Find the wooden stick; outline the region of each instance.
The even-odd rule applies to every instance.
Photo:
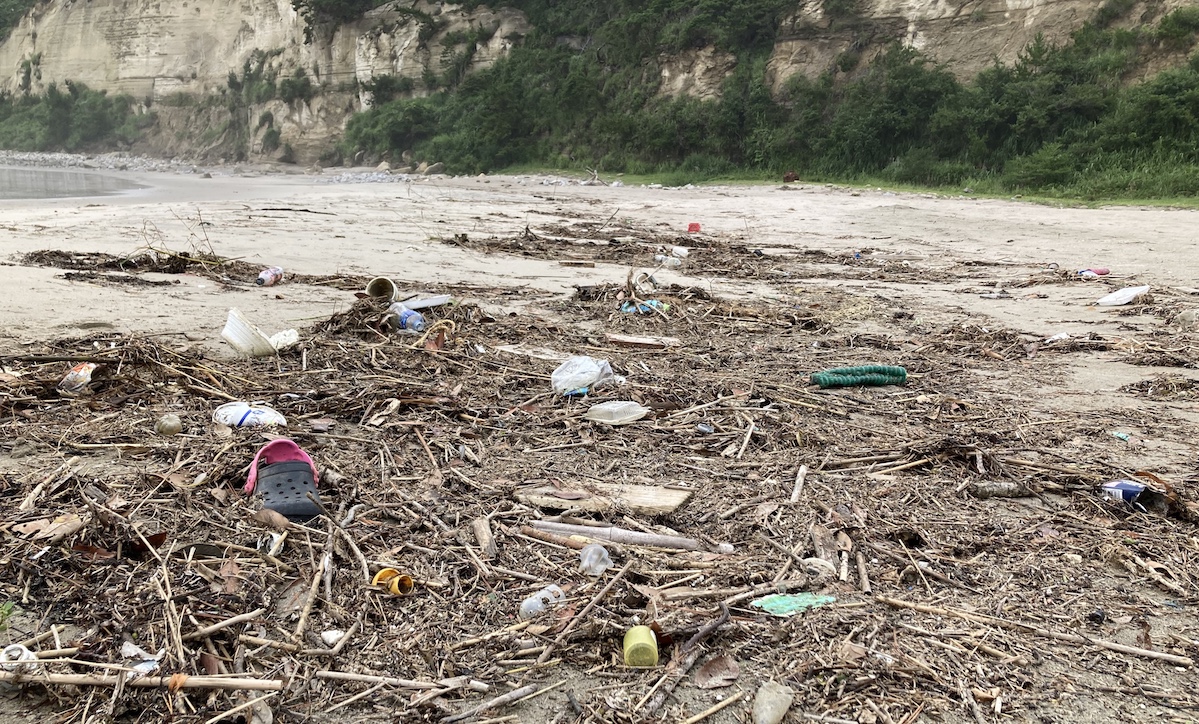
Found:
[[[907,463],[887,468],[879,469],[875,470],[872,474],[882,475],[915,467],[931,462],[931,458],[921,458],[921,459]]]
[[[876,596],[875,601],[897,608],[904,608],[937,615],[953,617],[978,623],[995,625],[1007,629],[1024,631],[1041,637],[1085,645],[1091,645],[1118,652],[1166,662],[1181,666],[1191,667],[1195,664],[1191,658],[1124,645],[1114,642],[1086,637],[1081,635],[1057,632],[1039,628],[1031,624],[953,609],[926,605],[883,596]]]
[[[291,637],[296,641],[301,641],[303,633],[315,602],[318,589],[325,570],[331,564],[332,552],[327,550],[322,552],[320,561],[314,573],[310,586],[307,599],[296,628]],[[329,527],[333,527],[332,520]],[[328,541],[332,540],[331,534]]]
[[[260,608],[253,611],[238,615],[209,626],[197,630],[182,637],[182,640],[187,641],[202,638],[225,628],[256,619],[261,615],[266,612],[267,608]]]
[[[808,467],[805,465],[801,465],[797,474],[790,500],[792,504],[797,503],[801,494],[806,476],[808,472]]]
[[[530,684],[488,701],[474,708],[456,715],[441,719],[442,724],[448,724],[472,717],[480,712],[506,705],[536,692],[540,686],[536,684]]]
[[[704,550],[705,546],[696,539],[647,533],[614,527],[600,527],[584,526],[538,521],[533,521],[532,526],[537,529],[565,535],[577,535],[631,545],[681,549],[688,550]]]
[[[544,664],[549,658],[554,648],[565,640],[568,635],[572,632],[576,624],[583,620],[586,616],[613,587],[630,569],[634,561],[630,559],[622,568],[592,599],[585,608],[574,616],[552,642],[548,644],[537,660],[536,664]]]
[[[373,686],[365,690],[342,701],[332,705],[325,709],[323,713],[327,714],[338,709],[367,697],[386,686],[385,682]],[[440,695],[440,692],[433,695]]]
[[[215,724],[235,713],[253,707],[254,705],[272,697],[276,696],[278,692],[274,691],[250,700],[218,714],[205,721],[204,724]]]
[[[148,676],[127,680],[125,674],[115,677],[72,674],[55,674],[51,673],[27,674],[0,671],[0,681],[18,684],[34,683],[63,685],[116,687],[119,683],[127,687],[144,688],[203,689],[236,690],[279,691],[284,688],[284,682],[280,680],[270,680],[243,678],[204,676]]]
[[[399,678],[328,670],[319,670],[314,673],[315,677],[328,680],[349,681],[376,684],[381,684],[408,689],[444,689],[469,688],[476,691],[486,692],[491,687],[484,683],[471,680],[467,677],[456,677],[435,682],[403,679]]]
[[[472,531],[485,559],[490,560],[496,557],[497,553],[497,548],[493,534],[491,530],[489,520],[485,517],[480,517],[472,520]]]
[[[746,693],[740,689],[737,693],[705,710],[683,721],[682,724],[696,724],[726,707],[740,700]]]
[[[869,594],[872,590],[871,585],[866,567],[866,562],[864,554],[859,548],[855,553],[861,592]]]
[[[587,543],[581,540],[577,540],[572,538],[547,531],[538,530],[530,526],[522,526],[521,533],[531,538],[541,541],[577,550],[581,550]]]

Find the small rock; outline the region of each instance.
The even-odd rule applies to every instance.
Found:
[[[425,175],[429,175],[440,174],[444,173],[445,167],[444,163],[438,162],[427,167],[424,172]]]
[[[201,176],[201,178],[206,179],[210,179],[212,178],[211,173],[207,172],[204,172]]]
[[[1075,553],[1067,553],[1062,556],[1063,561],[1075,565],[1081,564],[1084,558],[1080,555]]]
[[[415,172],[419,174],[425,174],[429,167],[428,162],[422,162],[416,167]]]
[[[413,167],[409,166],[405,166],[395,170],[395,173],[400,174],[411,174],[413,171]]]
[[[375,170],[377,172],[387,172],[391,170],[391,166],[388,162],[384,161],[377,166]]]

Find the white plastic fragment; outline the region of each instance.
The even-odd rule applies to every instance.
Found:
[[[237,308],[230,308],[226,324],[221,333],[222,338],[240,355],[246,357],[259,357],[273,355],[299,342],[298,332],[293,329],[285,330],[269,337],[256,326],[249,322]]]
[[[1131,303],[1149,292],[1151,286],[1145,285],[1144,286],[1128,287],[1113,292],[1097,300],[1096,304],[1100,306],[1123,306]]]
[[[609,401],[593,405],[584,415],[584,419],[615,426],[628,424],[644,418],[651,410],[633,401]]]

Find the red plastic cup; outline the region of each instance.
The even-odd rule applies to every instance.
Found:
[[[688,226],[688,233],[699,233],[701,229],[701,225],[695,222],[691,222]]]

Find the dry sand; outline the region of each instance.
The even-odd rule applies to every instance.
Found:
[[[426,178],[400,183],[323,183],[315,176],[213,174],[213,178],[159,174],[125,174],[147,185],[145,190],[117,197],[0,203],[4,258],[0,270],[0,354],[19,354],[43,341],[110,331],[184,336],[217,357],[232,356],[218,336],[229,307],[237,307],[266,330],[309,326],[351,306],[354,294],[326,285],[290,283],[263,289],[246,279],[220,285],[203,276],[146,274],[146,278],[180,283],[158,288],[65,280],[63,270],[26,264],[23,254],[47,249],[127,255],[142,249],[196,249],[306,276],[389,276],[411,293],[447,290],[497,313],[552,320],[546,306],[569,296],[575,286],[626,280],[629,265],[599,261],[592,267],[563,266],[560,261],[589,258],[608,228],[638,228],[685,240],[688,222],[702,223],[702,237],[725,240],[755,258],[778,259],[778,265],[747,276],[704,275],[702,253],[693,254],[682,272],[659,271],[659,281],[699,286],[727,299],[808,309],[828,291],[851,292],[875,309],[903,309],[915,325],[974,328],[980,338],[1001,330],[1023,333],[1022,342],[987,349],[1001,364],[971,348],[956,371],[989,387],[1008,385],[1026,413],[1043,421],[1092,414],[1138,439],[1119,460],[1124,469],[1146,468],[1177,482],[1195,473],[1199,406],[1193,396],[1163,402],[1133,395],[1119,388],[1165,374],[1197,376],[1188,369],[1127,364],[1129,353],[1168,348],[1193,361],[1196,336],[1177,330],[1177,314],[1199,306],[1199,270],[1194,211],[1127,207],[1095,209],[1055,208],[1019,202],[800,185],[726,186],[683,189],[558,185],[540,177]],[[1093,702],[1070,700],[1060,721],[1128,721],[1145,702],[1122,695]],[[1052,357],[1025,351],[1024,342],[1061,333],[1102,336],[1106,349]],[[838,335],[892,335],[902,344],[909,335],[875,313],[842,317]],[[578,246],[558,245],[552,254],[532,243],[526,253],[488,253],[486,239],[518,240],[526,230],[543,238],[574,236]],[[1155,290],[1151,303],[1113,310],[1088,305],[1114,288],[1147,283]],[[1053,275],[1051,264],[1065,271],[1100,265],[1113,272],[1103,280],[1085,283]],[[1000,503],[996,509],[1034,526],[1044,511],[1034,504]],[[1195,622],[1188,614],[1160,624],[1195,637]],[[1025,708],[1019,720],[1051,720],[1054,708]],[[28,462],[0,457],[0,470],[15,474]],[[1164,686],[1185,687],[1187,679],[1174,671],[1159,681]],[[691,714],[714,702],[687,696]],[[732,707],[710,721],[735,721]],[[800,386],[807,371],[796,369],[790,382]],[[533,722],[546,712],[534,709],[520,720]],[[470,240],[454,245],[441,240],[464,234]],[[1009,298],[983,298],[1006,287]],[[565,707],[556,693],[544,705]],[[1135,423],[1119,426],[1124,409]],[[565,675],[588,686],[576,671]],[[1142,579],[1140,591],[1156,590]],[[945,720],[965,720],[959,711]]]

